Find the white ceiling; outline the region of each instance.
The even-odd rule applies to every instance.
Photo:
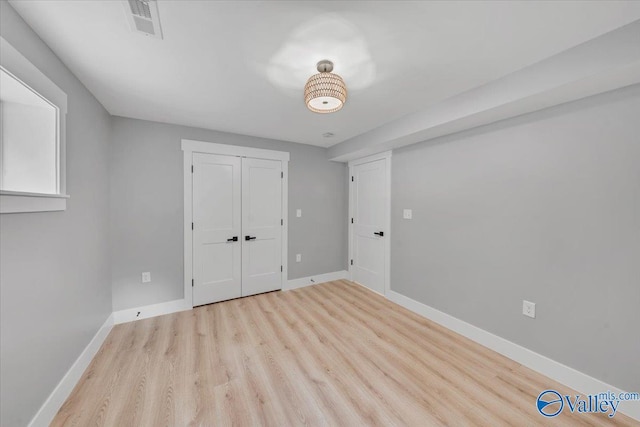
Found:
[[[121,1],[13,1],[13,7],[80,79],[111,114],[324,146],[333,145],[510,73],[640,18],[640,2],[591,1],[587,2],[512,2],[290,1],[158,1],[164,40],[157,40],[130,31]],[[343,76],[350,91],[346,105],[340,112],[328,115],[315,114],[306,109],[301,95],[306,78],[315,72],[315,62],[325,58],[335,61],[335,72]],[[322,138],[325,132],[336,134],[333,138]]]

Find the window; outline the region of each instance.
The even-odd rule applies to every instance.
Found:
[[[9,191],[51,194],[58,194],[57,159],[57,108],[0,67],[0,168],[2,172],[0,176],[0,189]]]
[[[0,38],[0,49],[2,53],[0,67],[0,213],[32,212],[65,210],[67,197],[65,185],[64,136],[67,96],[53,83],[4,39]]]

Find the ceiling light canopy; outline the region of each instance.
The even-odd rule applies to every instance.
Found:
[[[305,103],[309,110],[318,113],[330,113],[335,112],[341,109],[346,101],[347,93],[346,85],[343,80],[339,75],[332,73],[333,67],[333,63],[328,60],[323,60],[317,63],[318,74],[311,76],[306,83],[304,93]]]

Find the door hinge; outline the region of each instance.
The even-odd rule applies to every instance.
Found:
[[[354,176],[351,176],[351,181],[354,182]]]
[[[192,227],[191,227],[193,231],[194,229],[194,224],[192,221]]]
[[[283,224],[283,219],[281,219],[281,227]]]
[[[284,178],[284,174],[285,173],[281,172],[281,178]]]
[[[191,165],[191,173],[195,172],[194,171],[194,167],[195,166]]]
[[[283,267],[281,264],[281,272],[283,272]]]
[[[353,265],[353,259],[350,260],[350,265]]]
[[[192,279],[192,287],[194,287],[194,279]]]
[[[354,218],[351,218],[351,222],[353,225],[354,221]]]

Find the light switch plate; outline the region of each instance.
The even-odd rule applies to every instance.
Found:
[[[300,218],[301,216],[302,218],[302,211],[301,209],[297,209],[296,212],[296,217]]]
[[[301,254],[296,254],[296,262],[301,262]]]
[[[151,282],[151,277],[150,272],[143,272],[142,275],[142,283],[147,283]]]
[[[410,209],[404,209],[403,212],[403,219],[412,219],[412,210]]]
[[[523,315],[533,318],[537,317],[536,316],[535,311],[536,305],[535,303],[524,300],[523,301],[523,310],[522,308]]]

